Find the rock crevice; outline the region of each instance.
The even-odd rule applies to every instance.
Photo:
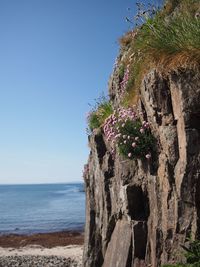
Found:
[[[200,199],[199,194],[200,182],[200,73],[189,70],[173,72],[164,77],[157,70],[153,70],[144,77],[140,86],[138,107],[143,115],[143,119],[147,118],[151,126],[151,130],[156,140],[157,147],[150,161],[140,160],[128,160],[117,154],[113,160],[110,145],[100,131],[92,133],[89,139],[91,151],[88,163],[88,170],[85,174],[86,196],[86,219],[84,256],[83,267],[137,267],[148,266],[157,267],[175,260],[179,260],[181,256],[181,246],[191,234],[195,237],[200,237]],[[119,95],[119,80],[116,68],[109,83],[111,98],[115,107],[120,106]]]

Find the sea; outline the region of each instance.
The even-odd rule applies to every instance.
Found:
[[[72,183],[68,184],[52,184],[18,185],[0,185],[0,234],[23,234],[46,233],[61,231],[81,231],[84,229],[85,215],[85,200],[84,185],[81,183]]]

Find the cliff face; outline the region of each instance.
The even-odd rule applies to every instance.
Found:
[[[89,138],[89,143],[91,150],[85,175],[86,197],[86,217],[84,254],[83,267],[123,267],[150,266],[155,267],[181,258],[180,247],[191,234],[195,237],[199,237],[200,223],[200,108],[200,73],[190,70],[171,72],[164,77],[155,69],[144,76],[139,93],[139,100],[137,106],[141,114],[141,119],[147,119],[151,126],[151,130],[157,142],[157,148],[150,161],[144,160],[128,160],[117,154],[112,158],[110,145],[101,131],[94,131]],[[109,84],[110,97],[115,107],[119,106],[119,68],[116,67]]]

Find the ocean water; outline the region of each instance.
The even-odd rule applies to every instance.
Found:
[[[83,192],[84,186],[78,183],[76,184],[52,184],[30,185],[0,185],[0,234],[10,233],[23,234],[41,233],[68,230],[83,230],[85,218],[85,193]]]

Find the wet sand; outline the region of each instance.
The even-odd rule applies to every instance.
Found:
[[[39,245],[46,248],[52,248],[58,246],[80,245],[83,245],[84,239],[84,234],[80,232],[64,231],[63,232],[47,233],[36,234],[28,235],[22,235],[14,234],[4,235],[0,235],[0,247],[4,248],[9,247],[18,248],[30,245]]]
[[[18,234],[2,235],[0,237],[0,267],[36,267],[40,266],[51,267],[55,266],[62,267],[81,267],[82,265],[83,243],[84,237],[83,233],[77,232],[57,232],[55,233],[47,233],[28,235],[16,235]]]

